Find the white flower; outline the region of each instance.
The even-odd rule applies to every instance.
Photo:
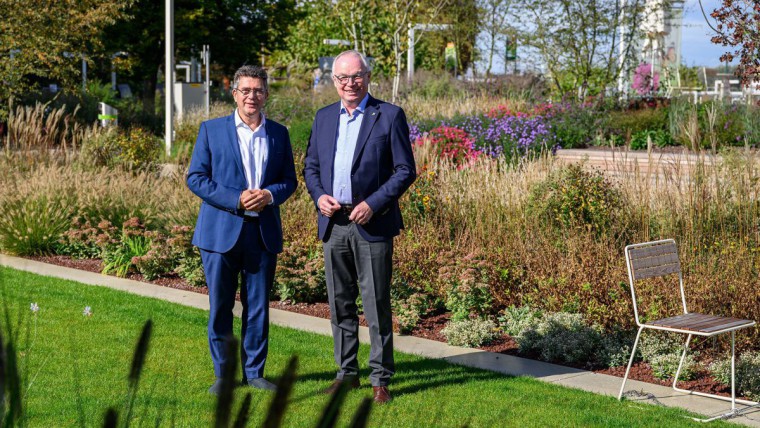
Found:
[[[30,304],[30,309],[35,315],[40,309],[37,303],[35,302]]]
[[[93,313],[91,307],[86,305],[83,311],[83,316],[92,316]]]

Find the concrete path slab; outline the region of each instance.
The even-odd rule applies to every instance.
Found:
[[[621,378],[533,360],[472,349],[450,346],[444,343],[411,336],[395,335],[394,346],[396,350],[429,358],[442,359],[450,363],[502,373],[506,375],[532,377],[542,381],[610,396],[617,396],[622,380]],[[83,271],[0,254],[0,265],[41,275],[76,281],[86,284],[106,287],[148,297],[160,299],[187,306],[209,310],[208,299],[205,295],[137,281]],[[730,403],[717,400],[680,393],[669,388],[637,381],[629,381],[625,387],[630,400],[681,408],[707,416],[717,416],[730,409]],[[270,319],[273,324],[325,335],[331,335],[330,320],[270,308]],[[760,428],[760,408],[754,408],[746,414],[733,418],[732,422]],[[364,343],[369,343],[368,329],[361,326],[359,338]],[[238,301],[233,312],[240,317],[241,306]]]

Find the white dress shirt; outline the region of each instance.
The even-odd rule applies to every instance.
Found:
[[[235,123],[245,176],[247,181],[248,189],[259,189],[264,172],[266,168],[266,162],[268,155],[268,140],[265,128],[266,119],[263,113],[261,113],[261,121],[258,127],[252,130],[240,117],[239,113],[236,108],[235,117]],[[253,211],[245,211],[245,215],[252,216],[258,216],[258,213]]]

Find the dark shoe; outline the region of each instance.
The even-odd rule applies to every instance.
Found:
[[[387,386],[373,386],[374,399],[373,399],[375,403],[379,404],[383,404],[393,401]]]
[[[263,378],[257,378],[253,379],[247,379],[247,385],[254,388],[264,390],[271,391],[275,392],[277,389],[276,385],[270,382]]]
[[[340,389],[343,384],[348,383],[350,389],[356,389],[360,387],[360,382],[358,378],[354,377],[354,378],[342,380],[338,379],[334,380],[332,384],[329,387],[322,391],[322,394],[332,395],[336,393]]]
[[[212,395],[218,396],[221,392],[222,386],[222,379],[217,377],[215,381],[212,385],[208,390],[208,393]]]

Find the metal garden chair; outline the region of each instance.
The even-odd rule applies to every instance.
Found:
[[[658,330],[679,333],[687,335],[681,359],[673,383],[673,389],[680,392],[731,401],[731,411],[716,417],[700,420],[706,422],[717,419],[733,417],[746,411],[759,404],[751,401],[736,399],[735,382],[735,331],[753,326],[757,323],[752,320],[741,319],[688,312],[684,291],[684,286],[676,244],[673,239],[662,240],[630,245],[625,248],[626,261],[631,289],[635,319],[639,328],[618,398],[622,397],[641,334],[644,329]],[[731,333],[731,397],[727,397],[678,388],[677,383],[693,335],[709,337],[724,333]],[[667,318],[642,323],[639,316],[636,294],[636,282],[644,279],[670,275],[677,274],[680,288],[680,297],[683,310],[683,314]],[[737,403],[749,406],[742,409],[735,408]]]

